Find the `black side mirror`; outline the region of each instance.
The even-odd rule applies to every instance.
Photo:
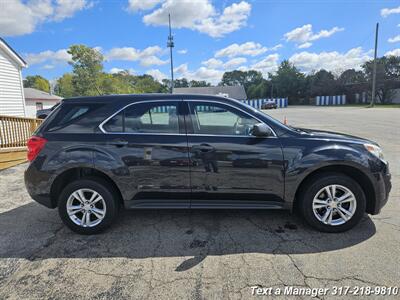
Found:
[[[258,123],[254,125],[252,131],[252,135],[258,137],[264,137],[273,135],[272,131],[266,124],[262,123]]]

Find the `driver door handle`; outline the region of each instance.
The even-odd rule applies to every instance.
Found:
[[[193,148],[193,150],[199,150],[204,153],[209,152],[215,151],[213,150],[216,149],[212,146],[208,144],[204,143],[199,145],[195,145],[191,148]]]

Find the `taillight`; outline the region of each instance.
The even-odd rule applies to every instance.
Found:
[[[45,138],[34,136],[32,136],[27,142],[27,146],[28,150],[27,155],[28,160],[30,161],[34,160],[43,148],[45,145],[47,141]]]

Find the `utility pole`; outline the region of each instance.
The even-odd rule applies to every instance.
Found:
[[[170,92],[172,95],[174,88],[174,82],[173,65],[173,61],[172,48],[174,47],[174,43],[173,38],[171,31],[171,21],[170,14],[168,15],[169,21],[169,34],[167,43],[167,47],[171,48],[170,49],[170,59],[171,77],[171,81]]]
[[[370,106],[373,107],[375,103],[376,84],[376,67],[377,53],[378,41],[378,37],[379,23],[376,24],[375,40],[375,44],[374,59],[373,65],[372,84],[372,90],[371,101]]]
[[[272,101],[273,98],[273,84],[271,81],[271,96],[270,97]]]

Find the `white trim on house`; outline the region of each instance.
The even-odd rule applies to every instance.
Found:
[[[25,68],[28,66],[26,62],[7,44],[4,40],[0,38],[0,48],[11,58],[18,64],[20,68]]]
[[[20,80],[21,94],[23,101],[24,99],[23,104],[24,114],[25,118],[27,116],[26,113],[26,105],[24,91],[22,75],[22,69],[21,67],[19,73],[20,77],[19,75]]]

